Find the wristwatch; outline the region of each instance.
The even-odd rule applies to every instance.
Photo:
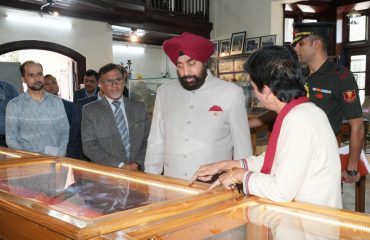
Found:
[[[346,171],[349,176],[357,176],[358,172],[358,170],[349,170],[347,169]]]
[[[140,163],[136,162],[135,162],[137,166],[137,170],[139,171],[143,171],[143,169]]]

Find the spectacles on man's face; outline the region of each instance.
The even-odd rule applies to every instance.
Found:
[[[123,80],[123,78],[118,78],[114,79],[107,79],[103,81],[104,84],[111,85],[115,84],[118,85],[122,84]]]

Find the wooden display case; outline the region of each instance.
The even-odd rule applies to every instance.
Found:
[[[0,147],[0,161],[7,160],[25,158],[35,158],[44,156],[38,153],[31,152],[20,150],[12,149],[4,147]]]
[[[108,167],[70,159],[57,157],[42,157],[35,159],[19,159],[5,160],[0,163],[0,239],[99,239],[99,236],[140,224],[145,224],[163,218],[209,205],[241,195],[227,191],[207,193],[208,184],[199,184],[189,187],[187,181]]]
[[[171,217],[143,226],[139,226],[103,236],[102,239],[187,239],[199,239],[266,240],[288,240],[292,239],[297,240],[323,239],[328,240],[348,240],[352,239],[361,240],[370,239],[370,216],[368,215],[335,209],[319,207],[320,206],[298,203],[274,203],[270,201],[253,197],[245,197],[238,199],[225,201],[190,212],[183,213],[176,216]]]

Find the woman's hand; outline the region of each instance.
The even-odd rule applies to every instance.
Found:
[[[222,161],[214,163],[203,165],[195,172],[189,183],[189,185],[192,185],[196,180],[205,181],[203,182],[211,180],[214,175],[222,172],[226,169],[230,169],[233,167],[231,166],[229,167],[232,163],[237,161],[229,160],[225,160],[227,161]]]
[[[229,189],[234,189],[238,183],[242,183],[245,172],[245,170],[241,168],[231,168],[233,169],[227,171],[220,175],[218,179],[209,187],[208,191],[209,191],[215,188],[216,186],[221,185],[224,189],[228,190]]]

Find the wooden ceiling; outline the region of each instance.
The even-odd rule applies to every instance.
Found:
[[[208,37],[212,28],[212,24],[208,22],[204,22],[191,21],[183,17],[176,17],[161,13],[157,14],[156,12],[150,11],[146,7],[147,0],[57,0],[53,0],[52,7],[56,9],[60,15],[69,17],[106,22],[110,24],[132,28],[145,30],[146,34],[139,40],[140,43],[154,45],[162,45],[163,41],[177,34],[181,34],[184,31],[190,31]],[[0,0],[0,6],[39,12],[41,7],[46,4],[48,0]],[[113,32],[113,39],[121,41],[130,41],[129,36],[130,32]]]
[[[186,16],[176,16],[167,12],[154,12],[147,8],[148,0],[53,0],[53,7],[63,16],[106,22],[112,25],[122,26],[130,28],[145,30],[145,35],[139,39],[139,43],[154,45],[162,45],[163,41],[177,34],[187,31],[193,32],[208,37],[212,29],[212,23],[209,23],[207,18],[200,21],[197,19],[187,19]],[[319,14],[325,16],[330,9],[336,8],[342,11],[350,11],[356,4],[370,1],[342,0],[315,0],[297,1],[287,0],[285,7],[285,15],[301,13],[307,16],[317,17]],[[51,0],[0,0],[0,6],[39,12],[41,7]],[[129,42],[131,31],[112,32],[113,40],[124,41]],[[158,2],[166,2],[162,0]]]

